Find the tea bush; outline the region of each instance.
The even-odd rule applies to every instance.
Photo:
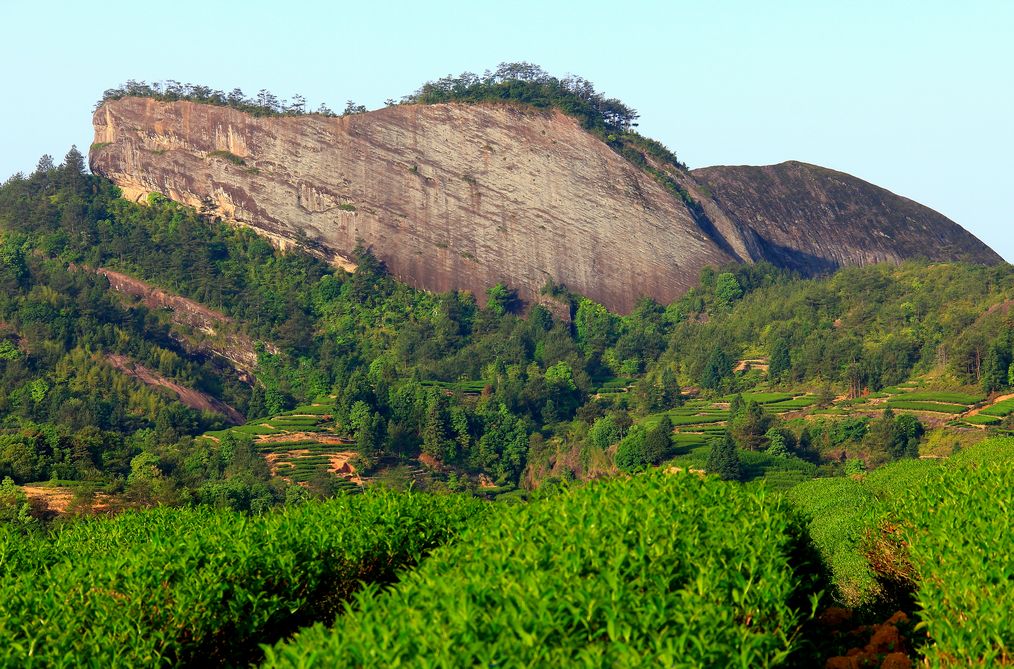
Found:
[[[481,511],[484,504],[469,497],[369,492],[253,517],[205,509],[160,509],[127,513],[113,519],[85,520],[64,525],[50,534],[20,534],[4,526],[0,537],[0,666],[175,666],[181,664],[240,664],[254,658],[258,642],[274,640],[322,616],[329,616],[364,583],[390,582],[398,569],[415,563],[424,553],[454,536],[467,520]]]
[[[743,487],[693,475],[657,472],[574,488],[475,525],[459,543],[436,552],[387,593],[366,588],[331,629],[319,624],[298,633],[295,638],[267,650],[267,667],[456,666],[630,666],[640,664],[675,667],[723,666],[760,667],[777,665],[791,653],[813,583],[803,528],[785,499],[760,487]]]
[[[1007,665],[1014,661],[1014,558],[1009,514],[1014,505],[1014,439],[995,439],[984,442],[961,453],[939,468],[924,483],[900,497],[897,512],[912,564],[918,576],[917,602],[921,609],[920,619],[931,641],[923,650],[930,666],[977,667]]]

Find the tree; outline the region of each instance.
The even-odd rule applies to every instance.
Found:
[[[648,464],[655,465],[659,464],[669,455],[671,448],[671,434],[673,427],[671,420],[667,414],[663,415],[656,425],[649,429],[645,437],[645,459]]]
[[[288,107],[286,111],[289,113],[300,115],[306,113],[306,100],[301,94],[297,94],[293,96],[292,102]]]
[[[642,469],[650,464],[646,450],[646,431],[643,425],[634,425],[619,444],[614,459],[615,465],[622,471],[630,473]]]
[[[916,417],[909,414],[898,415],[894,422],[894,432],[892,442],[888,452],[894,459],[907,458],[915,458],[919,456],[919,443],[925,431],[924,426]]]
[[[1010,368],[1014,362],[1010,343],[1005,341],[1000,341],[992,343],[987,351],[982,365],[981,384],[984,391],[988,393],[1000,390],[1008,385]]]
[[[768,442],[768,446],[765,452],[767,455],[775,457],[788,457],[790,454],[787,440],[781,431],[773,428],[767,432],[765,436]]]
[[[768,375],[770,379],[777,380],[790,370],[791,364],[790,351],[788,341],[783,337],[779,337],[773,342],[769,355],[769,366]]]
[[[771,427],[774,419],[763,410],[762,406],[755,402],[749,401],[740,415],[733,419],[730,425],[729,432],[738,446],[743,449],[752,451],[759,450],[765,442],[765,435]]]
[[[600,418],[596,419],[589,431],[588,436],[589,442],[596,448],[604,450],[621,439],[622,435],[622,431],[612,415],[607,415]]]
[[[735,275],[729,272],[718,273],[715,284],[715,295],[718,306],[720,310],[727,311],[731,308],[732,304],[743,295],[743,291]]]
[[[716,474],[724,480],[735,481],[742,480],[743,472],[736,446],[730,434],[727,431],[724,437],[711,440],[709,454],[706,466],[707,472]]]
[[[51,172],[55,169],[55,165],[52,156],[48,154],[43,154],[40,158],[33,176],[38,175],[45,175]]]
[[[502,402],[495,411],[487,411],[484,417],[485,427],[484,433],[479,441],[476,455],[476,464],[492,474],[498,482],[504,483],[517,481],[525,467],[529,436],[524,420],[512,414]]]
[[[731,374],[732,362],[727,353],[721,347],[715,347],[709,357],[702,374],[700,382],[702,387],[711,390],[720,390],[725,379]]]
[[[454,459],[456,453],[455,442],[452,437],[450,427],[450,418],[447,406],[447,398],[439,391],[431,394],[427,407],[426,416],[422,432],[422,451],[442,462],[448,462]]]
[[[0,522],[24,527],[36,524],[36,519],[32,516],[30,503],[25,493],[10,477],[4,477],[0,485]]]
[[[662,399],[666,408],[670,408],[682,406],[683,402],[682,392],[675,371],[671,365],[665,365],[659,374],[658,381],[662,389]]]
[[[736,393],[733,397],[730,403],[730,408],[729,415],[730,419],[735,419],[741,414],[746,407],[746,404],[741,393]]]
[[[517,307],[518,302],[516,292],[512,290],[502,283],[498,283],[487,289],[487,309],[497,316],[502,316],[509,313],[513,313]]]
[[[83,156],[76,147],[76,145],[72,145],[71,149],[67,153],[64,160],[63,167],[66,173],[72,177],[85,175],[85,161]],[[43,162],[40,159],[40,164]]]
[[[617,335],[619,323],[617,317],[609,312],[604,306],[586,298],[580,301],[574,320],[575,327],[578,341],[588,355],[600,355],[606,348],[614,343]]]
[[[356,104],[353,100],[348,100],[345,108],[341,116],[345,116],[363,113],[367,111],[366,107],[364,105]]]

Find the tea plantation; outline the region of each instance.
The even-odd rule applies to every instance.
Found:
[[[424,553],[455,535],[468,519],[484,511],[480,503],[467,497],[370,492],[253,517],[203,509],[159,509],[64,525],[47,536],[21,533],[0,524],[0,666],[59,667],[167,666],[245,663],[257,649],[257,643],[276,639],[313,620],[333,614],[342,602],[365,583],[390,583],[398,569],[415,563]]]
[[[293,640],[268,650],[268,667],[341,666],[652,666],[685,667],[715,666],[764,667],[778,665],[789,656],[808,608],[817,565],[808,562],[803,527],[783,497],[765,490],[702,480],[692,474],[668,474],[658,471],[629,479],[590,484],[480,523],[453,545],[436,552],[392,590],[367,589],[332,629],[319,625],[301,632]]]
[[[26,530],[0,526],[0,666],[236,666],[263,662],[265,667],[354,666],[584,666],[759,667],[812,666],[816,614],[832,603],[870,610],[907,601],[920,633],[918,652],[927,666],[1000,666],[1012,661],[1014,586],[1008,512],[1014,505],[1014,439],[990,439],[947,460],[906,460],[862,476],[807,481],[784,493],[760,482],[743,485],[666,468],[564,488],[526,503],[488,503],[467,496],[385,492],[379,489],[253,516],[205,509],[156,509]]]

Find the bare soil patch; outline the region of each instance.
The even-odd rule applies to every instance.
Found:
[[[167,389],[176,394],[180,402],[193,409],[218,413],[226,417],[231,423],[240,424],[245,420],[242,414],[232,407],[211,396],[196,390],[187,388],[136,362],[122,355],[116,354],[109,354],[105,357],[109,363],[118,370],[127,375],[137,379],[148,386]]]

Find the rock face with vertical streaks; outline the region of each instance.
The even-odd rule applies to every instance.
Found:
[[[403,105],[337,118],[310,115],[257,117],[226,107],[138,98],[106,101],[94,114],[95,140],[91,154],[91,170],[112,179],[131,200],[157,192],[254,229],[283,246],[299,245],[349,267],[355,246],[368,245],[398,279],[427,290],[467,289],[482,297],[487,288],[500,281],[517,289],[522,299],[535,302],[548,279],[622,312],[629,311],[641,295],[671,302],[695,283],[702,266],[767,259],[811,272],[839,265],[922,256],[938,259],[973,258],[983,262],[999,260],[985,245],[937,213],[898,197],[866,198],[864,189],[837,188],[835,179],[877,188],[846,175],[804,166],[815,174],[801,186],[790,178],[771,191],[751,171],[783,168],[711,168],[677,175],[684,188],[701,203],[704,215],[692,213],[681,199],[561,113],[508,105]],[[857,221],[867,222],[863,230],[845,231]]]

